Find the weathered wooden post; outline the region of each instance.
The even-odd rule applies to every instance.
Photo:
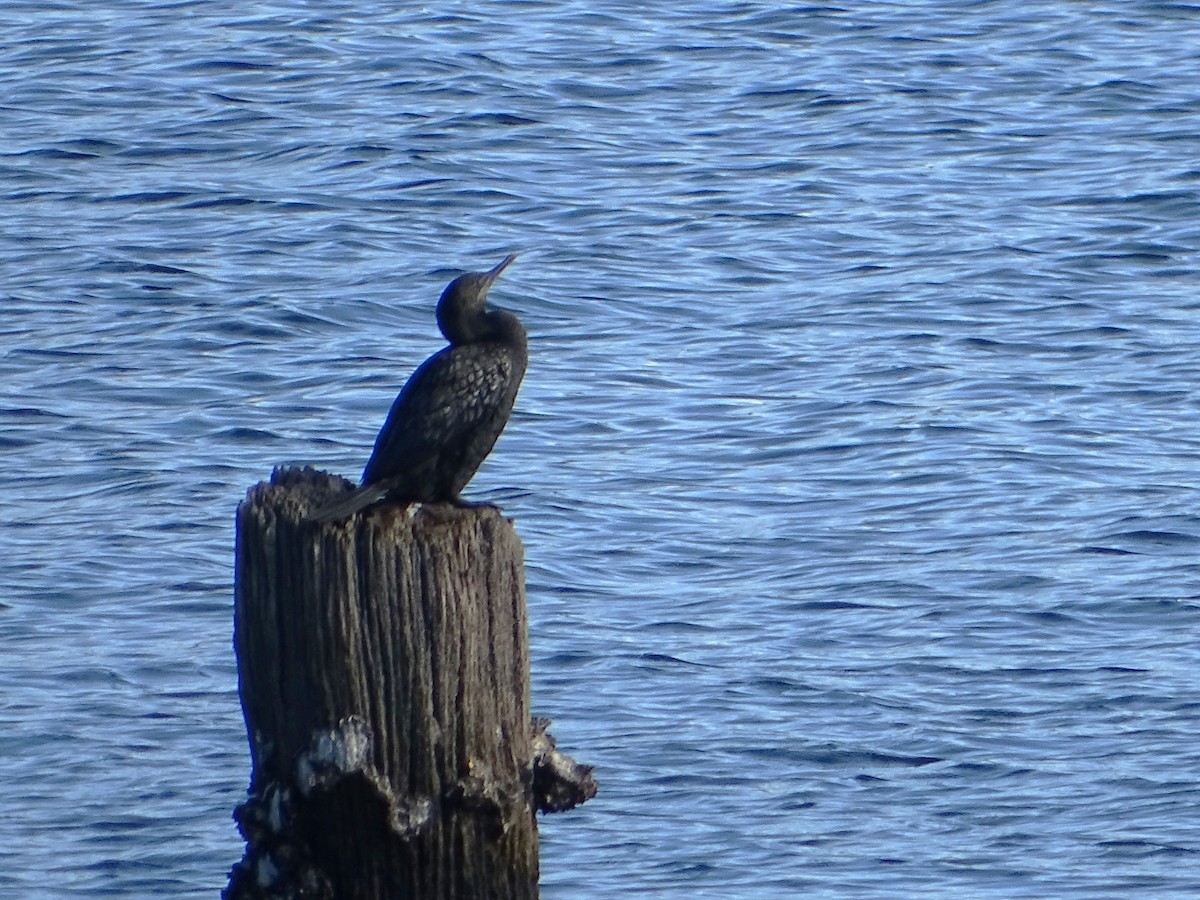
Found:
[[[241,693],[253,763],[249,798],[234,814],[248,843],[245,858],[234,867],[225,897],[459,900],[537,897],[538,868],[536,810],[567,809],[596,793],[589,769],[557,753],[542,721],[531,722],[522,545],[508,520],[493,508],[379,506],[345,522],[320,524],[305,518],[349,483],[310,469],[289,469],[254,487],[238,510],[235,627]]]

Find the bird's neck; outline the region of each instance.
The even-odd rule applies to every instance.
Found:
[[[493,342],[523,350],[527,344],[526,331],[515,314],[501,309],[483,309],[472,315],[444,319],[439,315],[439,324],[444,335],[452,345]]]
[[[527,335],[524,327],[516,315],[506,310],[500,309],[492,309],[484,312],[483,317],[487,323],[486,331],[488,335],[481,339],[498,343],[524,351],[527,345]]]

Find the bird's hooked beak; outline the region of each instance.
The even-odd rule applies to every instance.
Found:
[[[510,254],[496,266],[487,272],[485,274],[486,283],[490,285],[507,267],[517,259],[517,254]]]

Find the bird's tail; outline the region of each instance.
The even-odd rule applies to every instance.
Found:
[[[327,522],[344,519],[384,497],[387,492],[386,488],[378,485],[364,485],[350,492],[334,502],[320,509],[307,518],[312,521]]]

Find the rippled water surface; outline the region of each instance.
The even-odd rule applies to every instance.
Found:
[[[277,463],[308,463],[356,476],[398,385],[439,344],[431,307],[449,277],[522,253],[493,293],[527,322],[533,358],[512,425],[468,492],[513,514],[527,546],[536,712],[552,717],[562,748],[597,767],[603,793],[580,810],[542,820],[544,897],[1193,897],[1200,894],[1200,800],[1198,386],[1200,375],[1200,6],[1167,2],[909,2],[818,5],[514,2],[423,6],[377,2],[6,2],[0,6],[0,290],[0,437],[5,514],[0,525],[0,777],[4,896],[215,896],[243,848],[230,817],[250,774],[231,647],[232,522],[236,502]]]

